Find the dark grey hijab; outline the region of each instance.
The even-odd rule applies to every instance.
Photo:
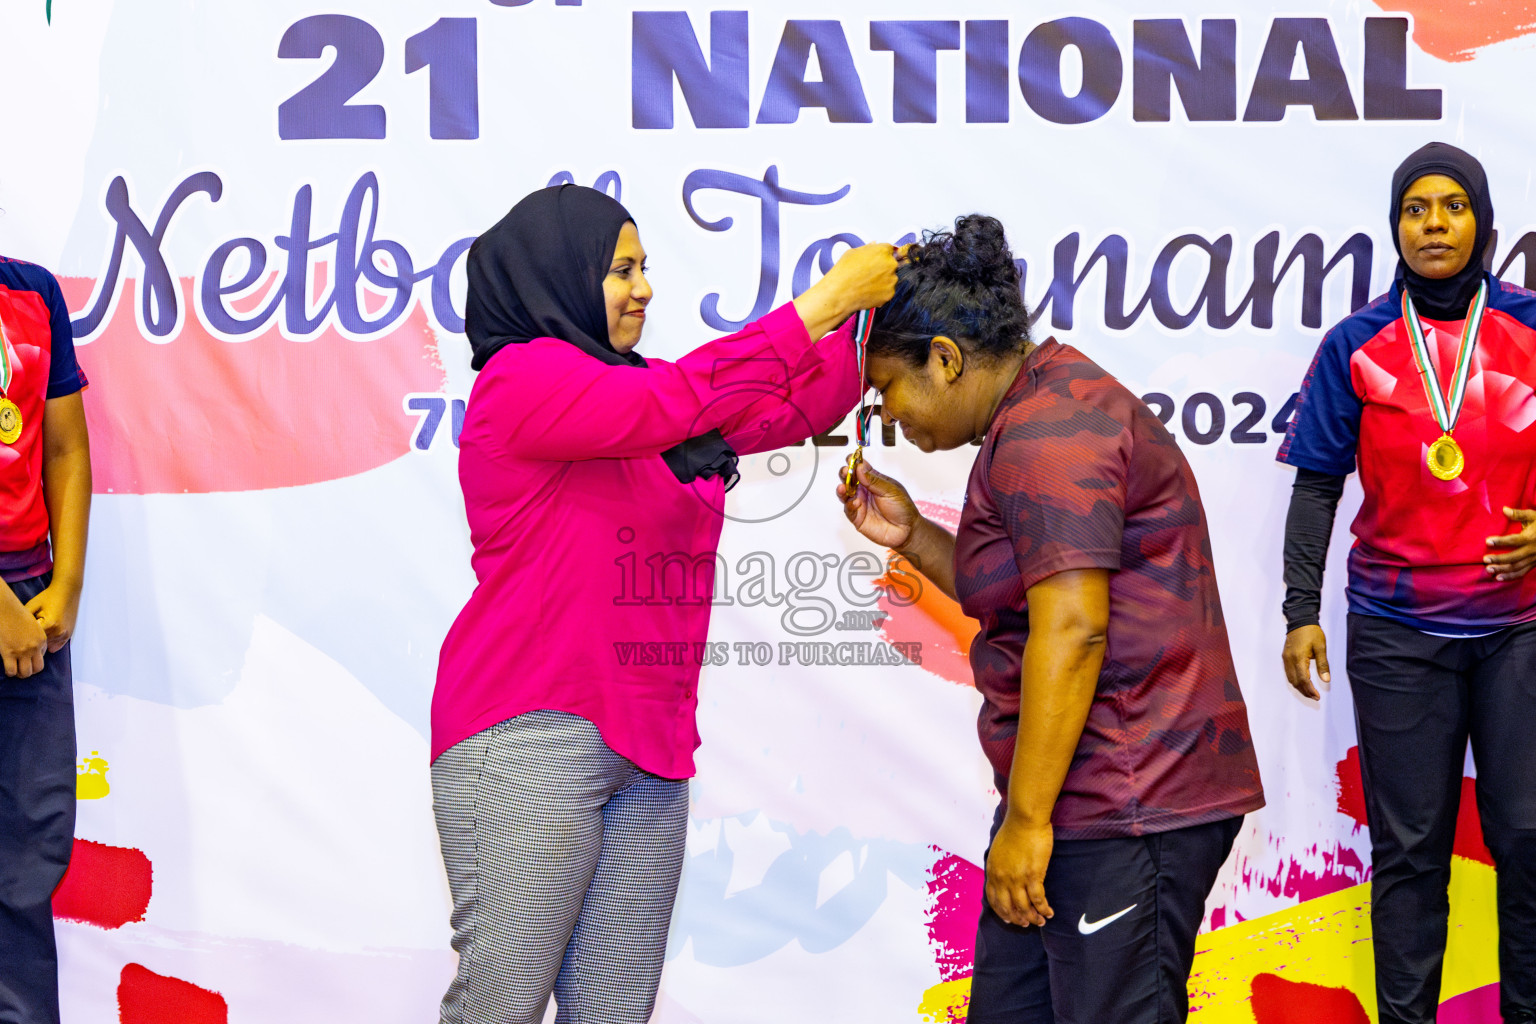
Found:
[[[478,371],[503,347],[543,337],[558,338],[609,365],[647,366],[645,359],[636,352],[618,353],[609,341],[603,285],[623,224],[634,220],[622,204],[601,191],[572,184],[541,189],[524,198],[499,222],[475,240],[469,251],[466,332],[473,351],[472,367]],[[686,440],[660,455],[681,483],[721,475],[728,490],[738,479],[736,455],[716,429]]]
[[[1392,182],[1391,236],[1399,257],[1396,278],[1405,284],[1418,311],[1436,320],[1463,320],[1483,277],[1485,252],[1492,236],[1494,217],[1485,171],[1478,160],[1459,148],[1444,143],[1432,142],[1420,148],[1403,161],[1394,174]],[[1472,202],[1476,228],[1473,251],[1465,268],[1450,278],[1436,280],[1423,277],[1412,270],[1403,258],[1398,232],[1401,202],[1409,186],[1417,179],[1430,174],[1446,175],[1460,184]]]

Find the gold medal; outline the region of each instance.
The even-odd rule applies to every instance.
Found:
[[[1487,305],[1487,280],[1480,285],[1468,311],[1448,393],[1442,393],[1439,379],[1425,333],[1406,288],[1402,297],[1404,320],[1432,414],[1443,434],[1428,447],[1426,458],[1427,467],[1433,476],[1442,481],[1455,480],[1465,469],[1465,454],[1451,434],[1459,418],[1482,321]]]
[[[850,458],[845,469],[844,480],[845,488],[851,495],[857,486],[856,470],[862,459],[862,445],[858,445]]]
[[[1463,450],[1449,433],[1443,435],[1429,446],[1426,459],[1429,470],[1438,479],[1445,481],[1453,480],[1460,476],[1463,471],[1465,463]]]
[[[10,446],[20,438],[22,431],[22,418],[18,406],[6,397],[0,397],[0,442]]]
[[[873,409],[865,406],[865,397],[869,388],[866,369],[868,337],[872,326],[873,309],[859,311],[855,320],[854,339],[859,391],[859,406],[856,412],[855,427],[855,450],[846,464],[843,480],[849,499],[853,496],[858,485],[856,471],[863,458],[863,448],[870,443],[869,426]]]

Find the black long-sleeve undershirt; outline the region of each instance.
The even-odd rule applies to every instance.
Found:
[[[1317,625],[1320,620],[1321,590],[1328,547],[1338,503],[1342,494],[1346,477],[1300,469],[1297,473],[1287,514],[1283,546],[1285,595],[1283,606],[1288,631],[1307,625]]]

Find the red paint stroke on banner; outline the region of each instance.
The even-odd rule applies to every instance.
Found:
[[[1365,826],[1367,819],[1358,746],[1349,748],[1344,759],[1336,764],[1335,783],[1338,794],[1337,803],[1338,811],[1350,818],[1360,826]]]
[[[226,1001],[220,994],[176,978],[159,975],[136,963],[130,963],[122,969],[117,994],[120,1024],[228,1024],[228,1007]]]
[[[1453,853],[1459,856],[1493,866],[1493,858],[1484,841],[1476,799],[1475,779],[1463,777]]]
[[[983,869],[966,860],[935,847],[930,847],[940,856],[929,869],[928,894],[928,935],[935,952],[941,980],[945,982],[970,975],[974,966],[976,933],[981,912],[985,875]]]
[[[905,573],[912,578],[904,587],[892,583],[889,574],[876,582],[882,592],[878,607],[888,615],[881,627],[882,636],[890,643],[920,643],[923,667],[949,681],[966,686],[974,685],[968,657],[971,643],[980,628],[978,621],[965,615],[958,604],[925,579],[904,559],[895,557],[889,571]],[[928,518],[953,531],[958,525],[959,509],[939,503],[917,502],[920,511]],[[905,597],[915,588],[918,592],[917,601],[909,602]]]
[[[276,325],[235,343],[213,337],[196,316],[191,278],[179,280],[186,317],[179,335],[161,344],[142,337],[135,318],[137,280],[124,280],[111,319],[98,337],[77,351],[92,385],[85,402],[93,452],[94,490],[98,493],[199,493],[271,489],[338,479],[374,469],[407,454],[414,421],[401,410],[405,393],[441,391],[445,380],[427,315],[418,304],[391,332],[356,342],[329,328],[298,342],[285,338]],[[60,281],[70,308],[85,306],[96,284],[88,278],[65,278]],[[275,277],[231,308],[258,303]]]
[[[1270,973],[1260,973],[1253,978],[1251,990],[1255,1024],[1370,1024],[1370,1019],[1356,994],[1344,987],[1329,987],[1308,983],[1288,981]]]
[[[67,873],[54,893],[52,903],[54,917],[90,924],[105,929],[115,929],[144,919],[151,896],[153,873],[150,860],[138,849],[111,846],[87,840],[75,839]]]
[[[1453,853],[1458,856],[1493,866],[1493,858],[1484,841],[1476,799],[1474,778],[1464,777],[1462,781]],[[1367,823],[1358,747],[1351,747],[1343,760],[1338,763],[1335,775],[1338,792],[1338,809],[1362,827]]]
[[[1449,62],[1465,62],[1473,59],[1477,49],[1536,32],[1536,0],[1487,0],[1471,3],[1458,0],[1377,0],[1377,6],[1390,13],[1406,12],[1414,17],[1413,41],[1427,54]]]

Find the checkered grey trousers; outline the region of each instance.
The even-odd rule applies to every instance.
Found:
[[[541,1024],[552,992],[558,1005],[557,1024],[645,1024],[653,1009],[684,852],[689,783],[650,775],[610,749],[590,721],[562,712],[546,710],[521,714],[454,745],[432,764],[435,816],[453,901],[453,947],[459,954],[458,971],[441,1004],[440,1024]]]

